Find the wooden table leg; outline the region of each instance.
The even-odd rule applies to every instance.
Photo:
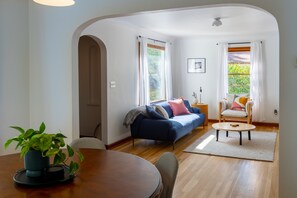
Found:
[[[216,141],[218,141],[219,135],[219,130],[216,130]]]
[[[240,137],[240,145],[242,145],[242,131],[239,131]]]
[[[249,130],[248,133],[248,139],[251,140],[251,134]]]

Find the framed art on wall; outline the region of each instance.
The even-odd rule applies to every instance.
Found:
[[[206,73],[206,58],[188,58],[187,61],[187,69],[188,73]]]

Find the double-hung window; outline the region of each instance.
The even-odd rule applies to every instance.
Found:
[[[229,47],[228,50],[228,92],[231,94],[249,94],[250,92],[250,47]]]
[[[148,65],[149,85],[149,94],[150,102],[154,102],[159,101],[166,100],[166,89],[165,68],[165,47],[160,45],[152,44],[148,44],[147,47],[147,59]]]

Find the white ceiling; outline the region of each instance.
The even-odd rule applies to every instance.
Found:
[[[206,35],[228,35],[251,34],[266,32],[274,32],[278,31],[277,23],[274,17],[269,13],[252,8],[232,6],[226,7],[218,7],[202,8],[173,11],[167,11],[147,13],[110,19],[111,20],[129,25],[151,30],[155,32],[170,36],[177,37],[199,36]],[[212,26],[215,17],[221,17],[223,25],[218,27]]]

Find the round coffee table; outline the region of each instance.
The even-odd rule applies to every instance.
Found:
[[[248,133],[248,139],[251,140],[251,135],[250,131],[255,129],[257,127],[251,124],[242,123],[234,122],[219,122],[221,123],[216,123],[211,126],[215,129],[216,129],[216,141],[218,141],[219,135],[219,131],[226,131],[226,137],[228,137],[228,131],[235,131],[239,132],[240,137],[239,142],[240,145],[242,145],[242,133],[243,131],[247,131]]]

